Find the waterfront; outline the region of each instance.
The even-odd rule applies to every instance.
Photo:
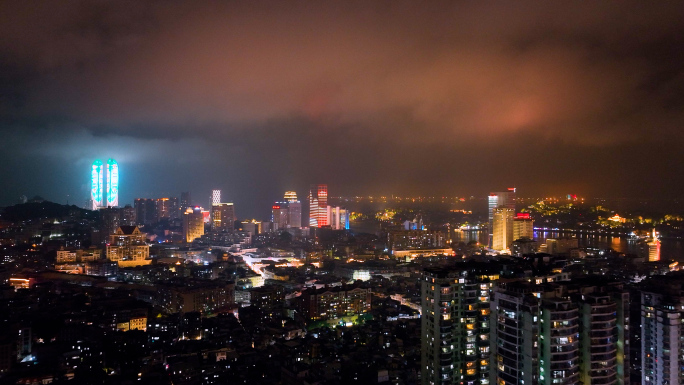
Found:
[[[611,249],[619,253],[634,254],[638,254],[639,248],[639,243],[635,238],[619,236],[612,236],[593,234],[556,231],[534,231],[534,239],[540,244],[544,244],[548,238],[553,239],[571,237],[577,237],[578,241],[579,247],[584,248]],[[670,239],[666,238],[661,241],[661,259],[671,259],[680,262],[684,262],[684,245],[682,239]],[[482,230],[471,230],[469,231],[455,231],[456,237],[453,241],[467,243],[472,241],[476,241],[485,244],[487,241],[487,232]]]

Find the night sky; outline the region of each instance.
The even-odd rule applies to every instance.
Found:
[[[329,2],[129,1],[1,1],[0,14],[0,205],[14,204],[20,195],[39,195],[56,202],[83,205],[88,196],[89,167],[94,159],[117,158],[121,173],[120,202],[130,204],[135,197],[179,196],[181,191],[190,190],[196,203],[207,204],[211,188],[221,188],[226,201],[235,201],[239,217],[264,216],[286,189],[296,189],[303,198],[310,183],[328,183],[330,195],[404,194],[473,196],[515,185],[522,197],[574,193],[589,197],[680,198],[684,195],[684,130],[684,8],[680,2],[483,2],[333,1]]]

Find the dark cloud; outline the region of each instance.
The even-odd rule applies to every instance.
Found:
[[[130,179],[122,188],[124,202],[143,194],[174,193],[191,188],[200,196],[213,186],[221,186],[251,213],[259,213],[286,188],[305,189],[310,182],[329,182],[333,193],[398,193],[473,194],[513,183],[531,194],[575,192],[619,196],[679,196],[684,186],[673,172],[681,169],[684,75],[682,7],[674,1],[651,4],[640,2],[544,2],[487,3],[473,2],[183,2],[95,1],[37,2],[0,2],[0,116],[2,179],[11,181],[1,199],[8,204],[16,195],[40,193],[57,200],[69,193],[85,200],[83,168],[96,157],[119,157]],[[55,175],[63,177],[57,188],[52,183]]]

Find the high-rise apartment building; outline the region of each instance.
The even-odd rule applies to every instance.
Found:
[[[211,218],[212,230],[217,231],[233,231],[234,229],[236,217],[233,203],[220,203],[216,204],[212,204],[211,211]]]
[[[213,191],[212,189],[211,201],[211,205],[215,205],[221,203],[221,190],[215,189]]]
[[[157,216],[156,201],[153,199],[142,198],[138,198],[134,200],[134,206],[136,214],[136,220],[138,225],[149,225],[157,222]]]
[[[641,356],[642,374],[641,383],[647,385],[665,384],[672,385],[684,384],[684,274],[678,273],[652,280],[641,292]]]
[[[473,264],[463,264],[463,266],[448,269],[440,268],[428,268],[424,270],[421,280],[421,381],[423,385],[458,384],[485,385],[490,383],[490,292],[492,281],[498,280],[498,273],[492,271],[491,266],[477,266]]]
[[[493,192],[489,194],[488,201],[488,214],[489,226],[489,240],[488,242],[489,246],[493,248],[493,230],[494,210],[498,208],[506,208],[510,209],[515,213],[516,203],[516,188],[508,188],[508,190],[504,192]]]
[[[156,212],[156,220],[158,221],[164,219],[174,219],[178,218],[178,211],[179,207],[178,198],[174,197],[169,198],[159,198],[155,200]]]
[[[534,237],[534,223],[529,214],[527,213],[518,213],[513,220],[513,230],[512,241],[514,241],[522,238],[533,239]]]
[[[327,215],[328,189],[326,184],[318,184],[316,185],[311,185],[309,192],[309,223],[310,227],[322,227],[328,225]]]
[[[289,202],[276,202],[272,207],[272,221],[277,227],[277,229],[286,229],[290,227],[289,218]]]
[[[110,208],[102,208],[99,210],[101,227],[100,228],[100,232],[103,236],[104,240],[108,240],[109,235],[114,234],[119,227],[122,223],[122,210],[112,207]]]
[[[624,349],[629,347],[624,345],[629,339],[624,337],[625,325],[629,318],[624,313],[629,298],[614,297],[616,293],[601,293],[597,292],[559,297],[544,298],[541,302],[539,322],[538,360],[539,364],[539,384],[625,384],[628,379],[628,353]],[[618,297],[624,293],[617,292]]]
[[[580,357],[578,353],[580,345],[579,336],[580,320],[578,307],[568,298],[552,298],[543,298],[539,307],[538,328],[539,333],[537,343],[537,349],[539,369],[539,384],[578,384],[580,376]]]
[[[302,208],[301,203],[297,198],[297,195],[295,191],[286,191],[284,195],[284,199],[288,204],[288,223],[291,228],[301,228],[302,224],[301,219]]]
[[[539,372],[538,361],[539,293],[534,292],[539,289],[527,283],[514,282],[497,288],[492,294],[491,307],[491,332],[490,336],[492,377],[491,382],[497,385],[537,384]]]
[[[148,225],[157,223],[162,220],[177,219],[179,218],[179,201],[177,197],[165,198],[167,197],[151,199],[143,198],[138,198],[134,200],[134,204],[136,220],[139,225]]]
[[[331,206],[327,206],[327,220],[329,225],[332,229],[337,230],[349,230],[349,210],[342,208],[338,206],[335,207]]]
[[[187,209],[191,207],[192,205],[191,199],[190,192],[181,192],[180,201],[179,206],[180,204],[180,213],[181,215],[185,213]]]
[[[514,222],[513,220],[514,216],[514,210],[509,208],[500,207],[493,210],[492,235],[492,249],[502,252],[509,249],[511,243],[515,240],[513,236],[514,234],[513,228]]]
[[[498,385],[543,384],[616,384],[623,385],[629,382],[629,295],[620,284],[606,284],[599,286],[589,282],[536,284],[524,281],[498,284],[492,295],[491,340],[493,376],[492,380]]]
[[[576,296],[579,309],[580,329],[580,381],[584,384],[629,384],[629,302],[629,293],[618,288],[591,287],[590,292],[583,288]]]
[[[493,220],[493,210],[500,207],[512,209],[514,212],[516,208],[516,188],[509,188],[504,192],[493,192],[489,194],[488,201],[489,223],[491,224]]]
[[[288,204],[288,215],[289,219],[288,220],[291,228],[302,228],[302,205],[300,201],[289,201]]]
[[[124,225],[132,226],[137,225],[137,221],[136,212],[135,208],[130,205],[126,205],[121,209],[121,224]]]
[[[204,216],[201,207],[196,207],[194,208],[188,208],[183,216],[183,229],[185,242],[190,243],[204,235]]]
[[[292,191],[286,191],[284,197],[285,200],[281,202],[275,202],[272,206],[272,214],[271,221],[277,230],[282,230],[290,228],[301,228],[301,202],[297,200],[296,192]]]

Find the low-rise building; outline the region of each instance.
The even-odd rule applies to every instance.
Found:
[[[146,234],[141,232],[137,226],[120,226],[114,234],[110,235],[108,244],[106,250],[108,260],[118,263],[119,267],[128,267],[146,265],[150,264],[149,253],[149,246],[146,242]]]
[[[157,285],[157,289],[153,300],[166,311],[170,313],[185,313],[192,312],[209,313],[227,309],[234,305],[234,284],[231,282],[227,283],[213,282],[211,283],[194,283],[188,286],[170,285]]]
[[[371,289],[362,288],[357,286],[344,287],[344,286],[335,288],[327,287],[320,289],[311,288],[303,291],[299,300],[299,307],[301,312],[308,321],[321,321],[335,319],[346,316],[351,316],[366,313],[371,310]]]

